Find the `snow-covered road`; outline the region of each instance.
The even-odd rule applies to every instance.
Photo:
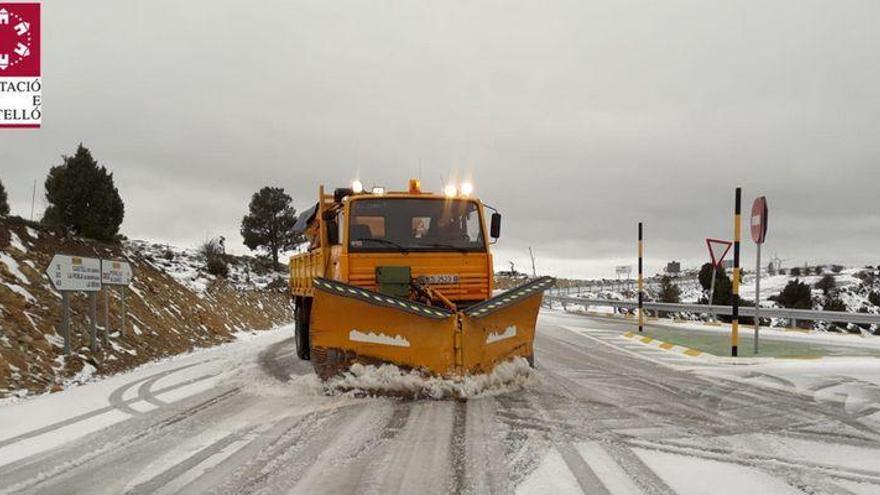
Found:
[[[737,366],[663,353],[618,336],[628,324],[549,311],[541,314],[536,356],[540,385],[513,392],[461,401],[415,401],[324,396],[308,365],[295,359],[290,328],[256,334],[227,345],[145,366],[134,371],[58,393],[0,407],[0,493],[555,493],[635,494],[640,493],[880,493],[880,387],[880,359],[830,365],[809,362]]]

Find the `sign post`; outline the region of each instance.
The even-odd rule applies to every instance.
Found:
[[[734,262],[732,288],[732,308],[731,339],[731,357],[738,357],[739,323],[739,290],[740,268],[740,252],[741,230],[741,187],[736,187],[735,192],[734,236]]]
[[[101,279],[102,283],[105,287],[105,326],[103,339],[106,344],[110,331],[109,308],[109,303],[111,286],[121,286],[122,312],[122,320],[121,324],[120,335],[124,335],[125,323],[125,289],[131,283],[132,277],[132,270],[130,265],[127,261],[111,260],[101,260]]]
[[[88,292],[92,295],[101,289],[101,263],[99,259],[57,254],[52,259],[45,272],[53,285],[62,295],[62,315],[61,332],[65,340],[65,351],[69,356],[70,350],[70,325],[69,292]],[[93,298],[91,315],[93,328],[91,345],[94,349],[95,344],[94,335],[94,325],[96,325],[96,300]]]
[[[756,244],[756,259],[755,306],[754,335],[754,353],[758,354],[759,350],[760,302],[761,255],[761,247],[765,240],[768,226],[768,207],[766,199],[763,195],[755,199],[752,208],[750,226],[751,237]]]
[[[62,322],[61,326],[62,330],[61,333],[64,339],[64,351],[67,356],[69,356],[71,352],[70,339],[70,334],[69,321],[70,317],[69,304],[69,291],[62,291]]]
[[[724,258],[729,251],[733,243],[729,241],[710,238],[707,238],[706,241],[710,256],[712,266],[712,270],[710,286],[710,293],[708,302],[710,306],[714,304],[714,297],[715,281],[718,267],[722,265]],[[716,318],[714,311],[710,311],[713,323]]]
[[[643,284],[643,223],[639,221],[638,226],[638,314],[638,331],[643,333],[644,320],[643,297],[644,299]]]
[[[97,352],[98,348],[97,335],[97,291],[93,291],[89,293],[90,309],[90,351],[93,353]]]

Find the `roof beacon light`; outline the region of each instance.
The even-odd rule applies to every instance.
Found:
[[[364,187],[362,182],[358,180],[355,180],[352,184],[352,189],[355,194],[359,194],[363,192],[364,191]]]
[[[421,184],[419,179],[410,179],[409,182],[409,193],[412,194],[420,194],[421,192]]]
[[[473,184],[469,182],[466,182],[461,185],[461,193],[466,196],[468,196],[473,193]]]
[[[386,192],[385,191],[384,187],[373,187],[372,190],[372,194],[381,195],[382,195]]]
[[[450,184],[450,185],[445,186],[444,191],[445,196],[451,198],[456,196],[457,194],[457,189],[455,185]]]

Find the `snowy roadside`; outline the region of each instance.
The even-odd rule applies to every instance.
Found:
[[[815,331],[804,331],[762,326],[759,329],[761,338],[776,340],[781,340],[864,348],[880,349],[880,337],[866,333],[856,334]],[[729,334],[732,326],[728,323],[721,323],[710,325],[697,321],[676,321],[665,318],[648,318],[646,324],[654,326],[662,326],[675,329],[686,329],[700,332]],[[588,315],[614,319],[624,323],[636,323],[635,318],[622,316],[614,313],[613,308],[609,307],[590,306],[590,311],[586,313]],[[740,325],[740,332],[746,331],[750,332],[754,330],[754,325]],[[554,304],[554,311],[562,311],[561,305]],[[579,306],[572,304],[567,305],[570,310]]]
[[[135,415],[157,409],[156,403],[172,403],[208,390],[226,381],[230,381],[244,370],[257,366],[256,355],[267,346],[291,337],[290,326],[283,326],[272,330],[256,332],[238,332],[236,341],[148,363],[127,372],[105,377],[91,377],[86,382],[55,393],[48,393],[23,399],[7,399],[0,407],[0,464],[6,464],[52,448],[128,419]]]
[[[722,366],[698,369],[692,371],[703,376],[716,377],[781,390],[791,391],[808,397],[820,403],[827,402],[840,404],[847,413],[864,421],[869,421],[880,426],[880,359],[860,357],[836,357],[817,360],[770,360],[745,366]]]

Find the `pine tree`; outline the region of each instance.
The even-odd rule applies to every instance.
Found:
[[[812,309],[812,293],[808,285],[796,279],[788,283],[779,295],[769,298],[779,303],[784,307],[788,308],[807,309]]]
[[[252,250],[263,249],[271,254],[273,262],[273,268],[278,266],[278,258],[279,252],[291,249],[297,244],[297,238],[293,231],[293,227],[296,221],[296,211],[291,205],[292,199],[282,188],[272,187],[264,187],[252,196],[249,206],[249,213],[242,219],[240,231],[246,246]]]
[[[834,278],[831,274],[826,274],[817,282],[814,285],[815,288],[822,290],[825,296],[828,296],[831,291],[836,287],[836,283]]]
[[[10,210],[8,203],[7,194],[4,186],[3,185],[2,181],[0,181],[0,215],[4,216],[9,214]]]
[[[730,278],[728,277],[724,268],[719,266],[715,271],[715,282],[713,302],[710,304],[725,305],[730,305],[732,302],[732,283]],[[708,292],[711,288],[712,276],[712,263],[705,263],[701,268],[698,277],[701,285],[707,293],[706,301],[708,301]]]
[[[124,204],[114,184],[113,175],[103,166],[99,166],[87,148],[80,144],[74,156],[62,156],[63,164],[51,168],[45,182],[46,198],[50,205],[45,212],[42,221],[45,223],[65,226],[78,235],[98,240],[111,241],[115,239],[124,217]]]
[[[680,301],[681,290],[669,275],[664,275],[660,281],[660,289],[658,296],[660,302],[667,303],[679,303]]]

